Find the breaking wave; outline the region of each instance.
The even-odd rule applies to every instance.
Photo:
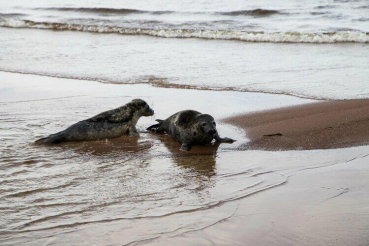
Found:
[[[156,11],[142,10],[122,8],[121,9],[113,8],[87,8],[83,7],[79,8],[74,8],[64,7],[62,8],[40,8],[37,10],[52,10],[56,11],[79,12],[92,13],[115,14],[152,14],[156,15],[165,14],[178,13],[182,14],[186,13],[195,14],[217,14],[235,16],[249,15],[252,16],[267,16],[282,13],[279,11],[275,10],[261,9],[243,10],[223,12],[191,12],[165,11]]]
[[[36,10],[52,10],[57,11],[76,12],[80,12],[95,13],[114,14],[133,14],[142,13],[161,14],[166,14],[174,12],[172,11],[149,11],[143,10],[129,9],[123,8],[119,9],[115,8],[73,8],[66,7],[62,8],[39,8]]]
[[[367,33],[351,31],[343,31],[327,33],[311,33],[289,32],[265,33],[267,32],[252,32],[228,30],[203,30],[181,29],[146,29],[119,27],[99,25],[85,25],[49,22],[37,22],[26,20],[0,20],[0,27],[19,28],[27,28],[42,29],[75,31],[101,33],[114,33],[126,35],[144,35],[167,38],[195,38],[206,39],[229,40],[234,40],[250,42],[261,42],[284,43],[344,43],[348,42],[361,43],[369,43],[369,34]]]

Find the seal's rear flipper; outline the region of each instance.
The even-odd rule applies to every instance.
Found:
[[[62,132],[54,134],[53,134],[47,137],[39,139],[40,140],[35,141],[35,144],[39,145],[46,144],[53,144],[60,143],[65,141],[65,134]]]
[[[157,119],[156,122],[157,120],[158,124],[155,124],[147,128],[146,130],[159,133],[164,133],[164,131],[161,127],[161,126],[164,121],[164,120]]]

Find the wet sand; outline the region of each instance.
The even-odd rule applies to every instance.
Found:
[[[233,124],[244,129],[247,133],[250,142],[242,147],[249,149],[280,150],[306,150],[317,149],[340,148],[354,146],[365,145],[369,143],[369,99],[357,100],[325,101],[312,104],[276,109],[237,116],[225,120],[226,123]]]
[[[227,205],[228,209],[218,209],[217,213],[226,213],[227,217],[201,229],[177,235],[173,234],[165,235],[152,241],[151,245],[171,245],[175,244],[192,245],[258,245],[263,246],[274,245],[278,246],[295,245],[323,246],[328,245],[352,245],[363,246],[368,245],[369,239],[367,232],[369,225],[369,216],[367,210],[369,203],[369,168],[367,164],[369,152],[367,148],[367,154],[341,164],[331,165],[304,170],[296,170],[286,174],[289,178],[286,184],[254,195]]]
[[[356,145],[355,124],[365,120],[367,101],[322,102],[282,95],[271,95],[260,93],[222,92],[156,88],[146,85],[112,85],[86,81],[61,79],[8,73],[0,73],[0,210],[0,245],[7,245],[171,245],[176,244],[191,245],[364,245],[368,240],[369,216],[367,212],[369,183],[369,147],[365,145],[351,148],[284,151],[264,151],[253,147],[252,128],[241,125],[246,131],[234,126],[238,119],[251,117],[248,124],[256,129],[256,124],[270,121],[277,125],[265,134],[298,134],[302,129],[292,125],[312,119],[305,127],[309,132],[330,127],[352,126],[345,137],[335,142]],[[137,96],[146,100],[156,111],[155,117],[141,119],[138,123],[140,139],[125,138],[77,143],[69,143],[48,147],[31,145],[36,139],[60,130],[77,121],[123,104]],[[214,115],[221,135],[237,139],[236,143],[193,147],[193,152],[179,152],[180,145],[166,136],[147,133],[144,129],[154,122],[155,118],[164,118],[182,109],[194,109]],[[291,133],[277,127],[278,119],[285,120]]]

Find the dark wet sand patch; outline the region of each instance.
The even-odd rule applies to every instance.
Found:
[[[250,141],[242,147],[248,149],[281,150],[302,150],[338,148],[365,145],[369,143],[369,99],[357,100],[327,101],[310,104],[276,109],[237,116],[226,119],[225,122],[235,125],[244,129]]]

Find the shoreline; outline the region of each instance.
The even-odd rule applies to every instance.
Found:
[[[153,78],[158,82],[150,82],[150,77],[147,82],[122,82],[106,81],[97,79],[93,79],[80,77],[65,77],[56,75],[46,74],[31,73],[18,71],[4,70],[0,70],[0,73],[5,73],[26,75],[39,76],[48,78],[52,78],[83,81],[95,82],[103,84],[112,85],[147,85],[158,88],[185,90],[211,91],[218,92],[229,92],[252,93],[257,93],[271,95],[281,95],[294,97],[304,99],[320,101],[329,101],[333,99],[325,98],[314,97],[284,92],[277,92],[257,90],[250,90],[232,87],[211,87],[183,84],[167,83],[163,81],[159,78]]]
[[[242,146],[243,149],[277,150],[301,150],[324,149],[330,149],[359,146],[369,144],[369,112],[369,99],[359,99],[355,100],[345,100],[318,102],[310,104],[275,109],[240,115],[226,119],[223,121],[241,128],[245,131],[250,142]]]
[[[49,79],[70,81],[70,86],[73,86],[73,82],[83,83],[90,82],[96,83],[92,87],[117,86],[150,86],[155,90],[154,88],[193,91],[197,91],[207,93],[217,92],[261,94],[267,96],[281,96],[299,99],[308,101],[296,104],[280,105],[270,109],[263,107],[259,108],[242,110],[242,106],[238,106],[238,112],[227,114],[222,113],[217,115],[222,119],[218,121],[234,126],[245,132],[249,142],[240,144],[239,150],[263,150],[276,151],[297,150],[330,149],[359,146],[369,144],[369,134],[365,130],[369,128],[369,99],[356,99],[338,100],[316,99],[281,93],[260,92],[205,88],[187,88],[186,85],[176,85],[173,87],[164,83],[159,85],[151,83],[110,83],[94,80],[87,80],[75,78],[67,78],[55,76],[26,73],[4,71],[0,71],[6,78],[16,77],[31,76],[33,81],[39,77],[45,81]],[[29,102],[29,100],[13,101],[0,101],[0,105],[8,105],[12,103]],[[51,98],[33,99],[37,101],[52,100],[58,99],[55,96]],[[78,97],[82,95],[70,95],[61,97],[59,99],[73,97]],[[77,88],[82,85],[76,85]],[[36,82],[35,85],[40,84]]]

